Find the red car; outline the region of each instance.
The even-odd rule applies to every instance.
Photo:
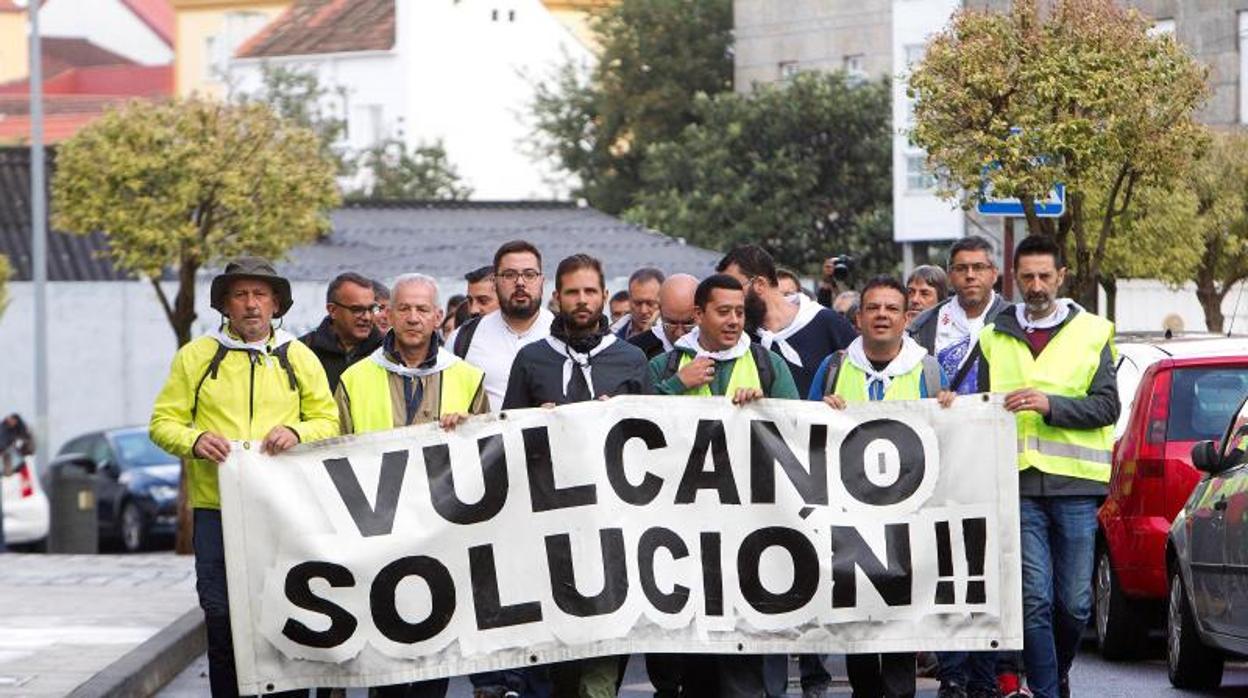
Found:
[[[1167,593],[1166,542],[1170,526],[1201,477],[1191,461],[1191,448],[1198,441],[1219,438],[1248,391],[1248,338],[1203,338],[1120,343],[1119,388],[1123,401],[1123,415],[1118,424],[1109,494],[1098,513],[1099,529],[1094,581],[1094,625],[1100,651],[1106,659],[1127,659],[1141,655],[1152,627],[1160,627]]]

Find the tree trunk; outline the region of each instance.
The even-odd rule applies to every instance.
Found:
[[[195,308],[195,281],[199,263],[184,261],[179,270],[179,285],[173,309],[169,318],[180,348],[190,341],[191,328],[196,317]],[[192,543],[193,525],[187,490],[188,476],[188,460],[182,460],[177,503],[177,527],[175,541],[175,553],[181,555],[187,555],[193,553]]]
[[[1211,278],[1206,277],[1197,279],[1196,295],[1203,309],[1208,332],[1219,333],[1223,332],[1224,318],[1221,308],[1226,292],[1226,288],[1219,290]]]
[[[1116,278],[1103,275],[1100,281],[1100,286],[1104,289],[1106,296],[1106,306],[1104,316],[1111,322],[1116,322],[1116,297],[1117,289]]]

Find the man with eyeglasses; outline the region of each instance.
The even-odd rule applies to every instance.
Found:
[[[907,330],[917,343],[939,362],[943,376],[950,390],[958,394],[977,393],[978,337],[985,324],[991,322],[1010,304],[992,290],[998,278],[991,244],[981,236],[968,236],[955,242],[950,249],[948,280],[954,291],[952,296],[920,314]],[[1015,695],[1020,684],[1015,653],[988,652],[938,652],[936,677],[940,680],[940,698],[950,698],[994,696],[998,694],[998,673],[1000,673],[1000,695]]]
[[[545,339],[549,334],[554,315],[542,304],[543,287],[542,258],[537,248],[527,241],[515,240],[500,245],[494,256],[494,282],[500,310],[476,318],[457,329],[446,343],[452,347],[453,353],[485,371],[485,387],[492,412],[500,411],[505,396],[512,365],[519,350],[525,345]]]
[[[665,274],[655,267],[642,267],[631,274],[628,284],[628,292],[629,312],[612,325],[611,330],[622,341],[649,331],[655,323],[659,309],[659,296],[661,285],[665,280]]]
[[[642,349],[648,359],[673,350],[676,341],[693,329],[696,323],[694,316],[694,296],[699,281],[689,274],[676,274],[667,278],[661,285],[658,296],[659,308],[658,319],[648,331],[629,338],[628,342]]]
[[[381,343],[384,334],[375,326],[375,317],[379,310],[375,294],[373,280],[354,272],[345,272],[334,278],[328,286],[326,301],[327,314],[317,328],[298,339],[310,348],[320,361],[326,373],[331,391],[337,388],[341,375],[349,366],[373,353]]]

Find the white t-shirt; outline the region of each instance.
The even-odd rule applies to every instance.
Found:
[[[495,311],[481,317],[465,357],[466,361],[484,371],[484,386],[488,396],[490,410],[495,413],[500,412],[506,392],[512,364],[519,350],[525,345],[545,339],[549,334],[554,315],[543,306],[535,321],[525,333],[517,334],[504,322],[501,311]],[[453,347],[454,333],[447,344]]]

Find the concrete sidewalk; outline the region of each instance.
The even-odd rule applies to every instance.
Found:
[[[184,638],[203,636],[197,611],[193,558],[166,553],[132,555],[0,555],[0,697],[15,696],[32,697],[69,695],[81,687],[80,695],[106,695],[131,692],[134,681],[163,661],[175,676],[182,666],[171,666],[170,648],[190,648]]]

